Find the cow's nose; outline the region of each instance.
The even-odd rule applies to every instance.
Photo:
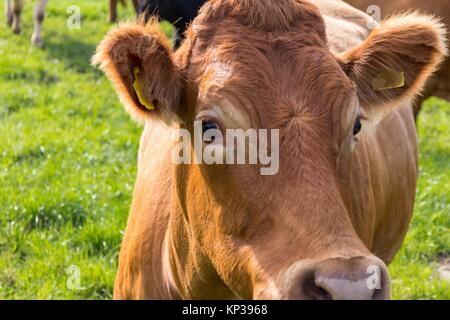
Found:
[[[389,299],[390,295],[388,270],[384,263],[376,258],[355,257],[350,259],[338,258],[328,259],[315,264],[301,271],[298,278],[298,284],[300,284],[300,296],[304,299],[322,299],[345,300],[370,300]]]

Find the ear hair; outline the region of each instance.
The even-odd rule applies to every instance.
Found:
[[[183,81],[180,73],[173,60],[173,52],[169,40],[162,31],[156,17],[147,23],[142,21],[122,24],[118,27],[110,31],[98,47],[92,61],[94,65],[99,65],[114,85],[122,103],[125,105],[126,109],[135,120],[142,121],[152,117],[158,116],[166,123],[177,121],[182,91]],[[154,111],[144,105],[154,105]],[[140,92],[135,92],[138,87]]]
[[[416,12],[405,13],[405,14],[392,16],[383,22],[369,36],[362,44],[340,55],[338,59],[344,70],[356,84],[361,106],[374,106],[387,108],[409,102],[421,93],[428,79],[437,68],[447,54],[447,32],[445,26],[438,18]],[[379,77],[390,78],[387,82],[392,81],[384,87],[374,83]]]

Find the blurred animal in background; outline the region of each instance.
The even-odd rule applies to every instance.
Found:
[[[12,28],[12,30],[15,34],[19,34],[21,31],[21,15],[24,5],[24,0],[6,0],[6,17],[7,25]],[[37,0],[35,7],[33,16],[34,24],[34,31],[31,40],[33,45],[38,47],[42,46],[42,42],[41,29],[42,25],[45,15],[45,8],[48,0]]]
[[[117,20],[117,7],[119,2],[121,2],[123,6],[126,6],[127,4],[126,0],[111,0],[109,1],[110,9],[109,7],[110,15],[109,19],[111,23],[115,23]],[[140,3],[140,0],[132,0],[132,1],[136,14],[138,14],[139,7]]]
[[[348,3],[361,10],[370,14],[380,14],[379,18],[383,18],[397,12],[405,11],[418,10],[430,13],[442,18],[442,22],[445,23],[447,30],[447,38],[449,37],[448,30],[450,23],[450,8],[448,5],[448,1],[436,0],[402,0],[398,1],[386,0],[344,0]],[[421,97],[417,99],[414,105],[414,110],[416,119],[420,111],[421,107],[424,100],[431,96],[436,96],[450,101],[450,60],[448,57],[444,62],[439,70],[425,88]]]
[[[180,44],[184,35],[187,26],[197,15],[199,8],[207,1],[203,0],[142,0],[141,3],[139,12],[144,13],[147,21],[152,15],[157,15],[162,20],[166,20],[173,24],[176,31],[174,37],[175,42],[174,46],[177,48]]]

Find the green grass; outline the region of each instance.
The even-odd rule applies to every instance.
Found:
[[[128,213],[136,171],[136,160],[140,130],[129,118],[119,103],[110,84],[99,71],[90,66],[90,59],[98,43],[111,26],[107,22],[107,1],[49,1],[44,28],[45,47],[41,49],[30,48],[32,4],[26,5],[22,36],[13,36],[1,19],[0,29],[0,299],[111,299],[119,248]],[[427,103],[420,122],[421,148],[421,177],[414,220],[406,242],[391,268],[394,299],[450,299],[450,286],[437,278],[434,267],[440,256],[450,256],[450,220],[449,213],[450,193],[450,143],[448,131],[450,124],[450,104],[432,98]],[[74,2],[80,5],[83,19],[81,30],[67,30],[65,22],[68,16],[65,9]],[[79,266],[81,291],[68,289],[67,281],[73,279],[69,266]],[[122,17],[132,17],[131,8],[119,11]],[[0,12],[4,12],[4,2],[0,2]]]
[[[450,283],[441,280],[436,272],[437,263],[445,257],[450,257],[450,137],[449,133],[450,123],[450,103],[436,98],[432,98],[425,102],[419,121],[420,158],[420,177],[413,220],[405,242],[390,269],[393,280],[393,297],[400,299],[450,299]]]

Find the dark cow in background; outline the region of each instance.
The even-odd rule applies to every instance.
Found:
[[[141,5],[140,12],[145,13],[147,21],[152,15],[158,15],[161,20],[166,20],[170,22],[174,25],[176,30],[175,39],[175,47],[179,46],[187,26],[197,15],[199,8],[207,1],[203,0],[142,0]]]
[[[24,5],[24,0],[6,0],[6,16],[7,26],[12,27],[12,31],[18,35],[21,31],[21,15]],[[35,7],[33,16],[34,24],[34,31],[31,39],[33,46],[42,46],[41,28],[45,15],[45,8],[48,0],[38,0]]]

